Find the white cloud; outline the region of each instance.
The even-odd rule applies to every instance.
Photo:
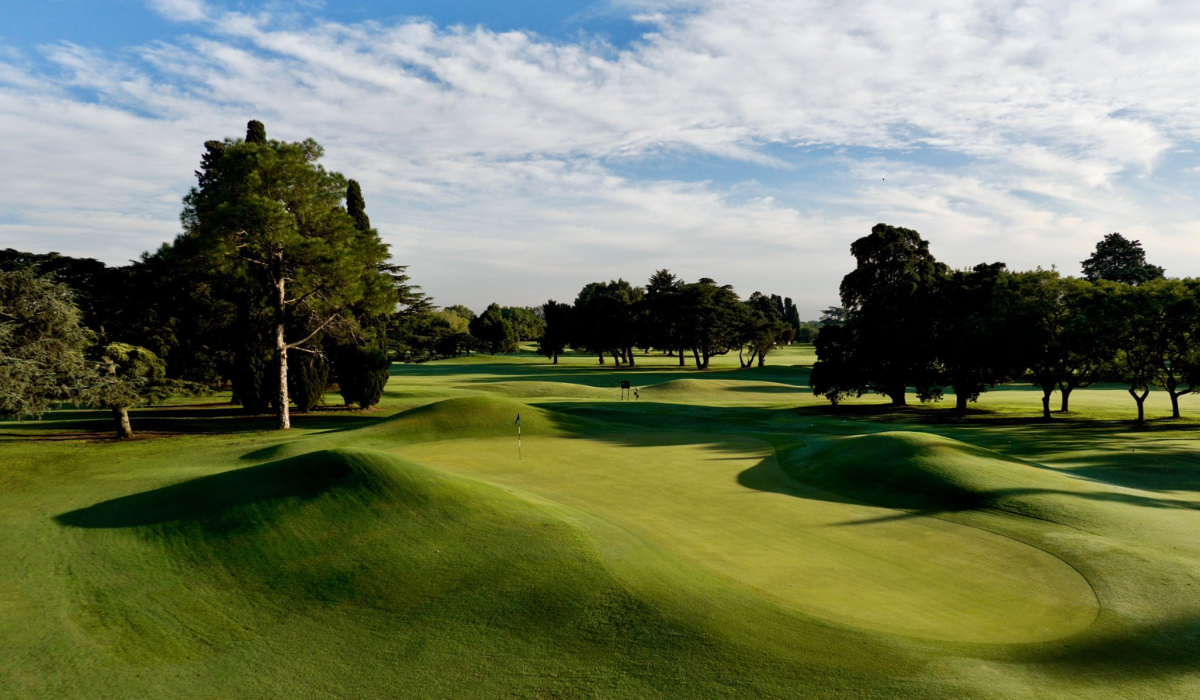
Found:
[[[149,0],[149,6],[168,20],[183,22],[195,22],[204,20],[208,18],[209,11],[203,0]]]
[[[545,296],[567,297],[592,278],[647,276],[656,266],[731,281],[744,293],[760,288],[810,300],[809,312],[834,299],[850,242],[881,220],[916,228],[932,240],[935,252],[957,266],[1002,258],[1017,267],[1056,263],[1071,271],[1101,234],[1114,230],[1136,233],[1171,274],[1200,274],[1200,255],[1189,242],[1200,218],[1189,168],[1174,183],[1157,177],[1164,156],[1200,140],[1200,74],[1200,8],[1147,1],[1029,5],[1011,0],[924,3],[745,0],[613,3],[645,12],[648,34],[625,50],[592,41],[558,43],[518,32],[439,28],[426,22],[298,25],[265,16],[216,11],[198,2],[155,0],[154,7],[170,19],[203,23],[203,34],[111,56],[68,44],[46,51],[57,70],[36,72],[15,57],[0,56],[0,134],[13,167],[0,174],[0,233],[8,244],[123,260],[170,237],[204,139],[239,135],[248,117],[264,120],[272,137],[315,137],[326,146],[328,164],[362,181],[372,217],[416,278],[442,301],[534,303]],[[667,156],[740,161],[742,173],[760,169],[775,185],[738,184],[700,167],[691,183],[640,176]],[[803,145],[836,146],[841,153],[783,148]]]

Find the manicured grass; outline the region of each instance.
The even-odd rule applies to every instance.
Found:
[[[213,399],[134,412],[135,441],[113,441],[103,413],[63,410],[41,421],[0,425],[0,697],[395,697],[488,698],[933,697],[1110,698],[1200,697],[1200,458],[1195,436],[1200,400],[1184,398],[1184,420],[1170,420],[1166,396],[1153,392],[1145,428],[1133,425],[1134,402],[1117,386],[1076,391],[1071,413],[1040,422],[1040,392],[1017,386],[990,392],[963,417],[944,405],[893,409],[871,395],[832,409],[807,391],[811,346],[777,350],[762,369],[738,370],[736,358],[718,357],[709,373],[677,366],[675,357],[645,356],[631,369],[568,354],[557,366],[529,353],[395,367],[383,404],[369,413],[329,409],[298,417],[287,435],[269,431],[270,417],[244,417]],[[641,389],[641,401],[619,401],[623,378]],[[518,460],[514,420],[519,411],[524,443]]]

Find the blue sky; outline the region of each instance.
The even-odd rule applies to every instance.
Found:
[[[1105,232],[1120,231],[1143,242],[1151,260],[1178,276],[1200,275],[1200,162],[1200,106],[1193,97],[1200,87],[1200,9],[1184,3],[1131,0],[1125,3],[930,0],[920,5],[884,0],[612,0],[589,2],[232,2],[193,0],[50,1],[0,3],[0,132],[7,164],[0,172],[0,246],[88,255],[118,264],[171,239],[204,139],[241,135],[248,119],[259,118],[277,139],[317,138],[326,148],[326,164],[362,181],[373,223],[438,304],[537,304],[548,298],[569,299],[588,281],[620,277],[643,282],[657,267],[731,283],[745,296],[755,290],[795,297],[806,317],[837,301],[837,283],[850,266],[849,244],[879,220],[918,229],[941,260],[958,267],[999,259],[1018,269],[1054,265],[1071,274]]]

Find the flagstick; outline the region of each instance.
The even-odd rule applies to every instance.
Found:
[[[522,450],[521,445],[521,427],[518,423],[518,440],[519,462],[522,458],[521,451]]]

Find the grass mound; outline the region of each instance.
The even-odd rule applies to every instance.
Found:
[[[104,628],[109,642],[128,657],[188,657],[260,629],[273,628],[294,618],[354,609],[372,610],[405,620],[392,634],[426,634],[436,626],[440,637],[427,643],[519,645],[507,635],[535,639],[548,647],[611,643],[634,620],[653,629],[665,623],[611,579],[583,536],[573,527],[541,507],[481,482],[446,475],[387,453],[342,449],[319,451],[284,460],[213,475],[65,513],[57,518],[61,524],[112,539],[102,551],[127,550],[118,560],[124,568],[133,560],[147,567],[146,575],[131,577],[147,590],[128,590],[129,576],[89,577],[82,590],[89,625]],[[188,585],[180,587],[163,574],[175,571]],[[471,628],[460,636],[446,632],[457,627]]]
[[[460,388],[484,391],[514,398],[573,398],[580,399],[601,398],[611,395],[613,391],[566,382],[538,381],[502,381],[464,385]]]
[[[587,429],[593,421],[559,414],[507,398],[490,396],[474,396],[448,399],[409,410],[362,432],[362,434],[402,442],[418,442],[430,440],[515,436],[517,431],[516,418],[520,414],[522,434],[552,434]]]
[[[776,382],[752,380],[696,379],[674,379],[672,380],[643,388],[642,393],[645,398],[658,401],[681,402],[689,402],[701,400],[715,400],[723,402],[761,402],[789,401],[808,397],[807,391],[801,387]]]
[[[785,455],[782,468],[794,478],[836,492],[857,497],[876,505],[909,510],[960,511],[992,506],[1026,495],[1074,490],[1073,480],[1060,474],[1003,454],[931,433],[903,431],[889,431],[873,434],[836,438],[814,452]]]

